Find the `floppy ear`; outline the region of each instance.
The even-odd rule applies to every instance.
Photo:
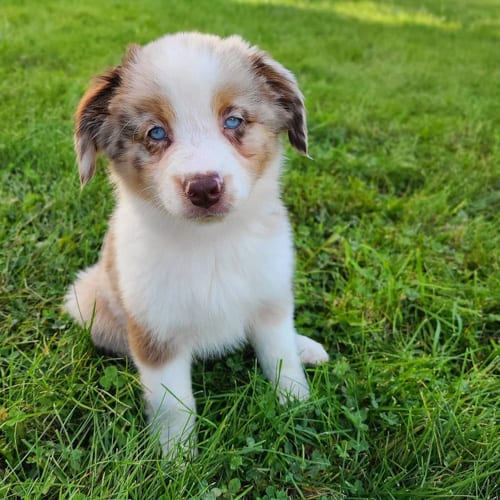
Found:
[[[287,131],[290,143],[301,154],[308,156],[307,130],[306,115],[303,96],[299,88],[294,75],[279,63],[272,59],[267,53],[254,48],[250,56],[251,64],[254,71],[262,80],[280,118],[280,130]]]
[[[122,65],[114,67],[95,79],[79,103],[76,114],[75,133],[75,148],[77,155],[81,185],[83,186],[94,176],[97,153],[106,147],[106,134],[103,126],[109,115],[109,104],[122,83],[123,68],[134,59],[140,47],[132,44],[128,49]]]
[[[81,185],[84,186],[94,175],[96,162],[96,158],[98,151],[102,150],[104,138],[102,132],[103,125],[106,119],[109,115],[109,104],[114,94],[121,83],[121,66],[117,66],[106,73],[96,78],[82,98],[77,109],[76,115],[75,134],[75,148],[77,155]]]

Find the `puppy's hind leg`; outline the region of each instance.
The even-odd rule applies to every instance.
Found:
[[[70,314],[78,323],[85,327],[91,327],[91,336],[95,345],[102,350],[122,356],[129,356],[129,352],[125,314],[122,308],[114,294],[107,275],[102,265],[99,263],[79,273],[73,285],[69,289],[65,297],[64,310]]]

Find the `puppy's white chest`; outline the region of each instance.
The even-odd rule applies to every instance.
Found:
[[[268,240],[249,235],[220,235],[216,229],[212,234],[209,227],[205,238],[173,233],[154,233],[143,227],[134,225],[132,217],[117,219],[117,247],[124,249],[118,251],[117,259],[120,286],[125,305],[157,338],[187,346],[200,353],[219,352],[243,342],[246,329],[251,318],[265,301],[277,299],[290,279],[292,260],[288,234],[285,230]],[[125,236],[130,234],[132,229],[136,237]]]

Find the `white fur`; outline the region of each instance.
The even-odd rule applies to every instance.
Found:
[[[161,445],[165,452],[172,451],[176,453],[182,451],[175,448],[182,447],[188,453],[194,453],[194,436],[193,432],[195,420],[195,403],[191,385],[191,357],[184,353],[162,367],[154,369],[136,361],[137,366],[141,375],[141,380],[145,390],[145,396],[147,403],[147,412],[151,422],[153,430],[158,432]]]
[[[159,162],[154,174],[155,204],[141,198],[114,173],[118,200],[111,224],[115,240],[115,262],[122,306],[118,305],[107,279],[98,275],[105,271],[100,263],[90,273],[80,275],[67,297],[66,309],[81,323],[90,319],[79,310],[83,299],[88,303],[93,291],[111,303],[111,316],[116,317],[118,326],[126,324],[125,310],[157,340],[167,344],[176,355],[162,366],[152,366],[135,359],[144,388],[150,415],[160,434],[160,438],[165,454],[179,445],[187,446],[192,442],[195,405],[191,387],[190,365],[193,357],[220,354],[251,340],[265,375],[278,387],[280,400],[308,398],[309,390],[301,362],[312,364],[328,360],[328,355],[321,345],[296,333],[294,328],[292,282],[294,263],[291,233],[286,211],[279,197],[279,178],[283,156],[281,148],[276,146],[274,156],[260,178],[253,180],[250,168],[245,168],[246,161],[220,132],[218,123],[210,104],[215,91],[225,79],[231,80],[235,76],[212,51],[203,49],[210,41],[181,36],[161,39],[143,48],[142,56],[134,65],[135,87],[153,80],[160,91],[169,97],[175,109],[174,146]],[[186,199],[179,195],[173,178],[215,171],[225,180],[232,199],[228,214],[216,222],[203,223],[186,217]]]

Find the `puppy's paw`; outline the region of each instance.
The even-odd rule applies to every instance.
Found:
[[[187,430],[184,432],[176,435],[169,432],[164,427],[163,431],[159,437],[163,457],[169,461],[181,465],[184,463],[189,462],[198,455],[198,450],[196,446],[196,436],[193,429]]]
[[[296,340],[298,351],[301,361],[305,365],[315,365],[323,363],[329,360],[328,354],[321,344],[305,336],[297,334],[296,336]]]
[[[163,457],[169,461],[177,464],[184,468],[185,463],[191,461],[198,456],[198,448],[191,442],[177,442],[170,440],[170,441],[161,443]]]
[[[294,400],[299,401],[307,400],[309,397],[309,389],[308,384],[302,372],[300,376],[292,378],[282,375],[279,381],[278,394],[278,399],[281,404],[285,404],[290,401]]]
[[[185,409],[173,408],[166,410],[153,412],[150,405],[148,403],[146,407],[152,434],[159,439],[163,457],[174,463],[182,464],[196,457],[198,453],[196,446],[196,435],[194,423],[194,413]]]

